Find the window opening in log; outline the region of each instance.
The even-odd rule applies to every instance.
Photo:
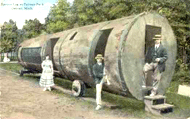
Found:
[[[78,32],[75,32],[70,39],[71,40],[73,40],[77,33]]]
[[[161,34],[161,27],[149,25],[146,25],[145,38],[145,48],[144,52],[145,50],[144,54],[146,55],[146,51],[147,52],[149,47],[154,46],[154,42],[153,37],[157,34]],[[152,77],[151,77],[153,72],[151,71],[149,71],[148,74],[148,78],[146,82],[147,87],[148,86],[152,86]]]

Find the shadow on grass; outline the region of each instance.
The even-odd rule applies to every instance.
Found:
[[[140,111],[144,112],[144,105],[143,101],[140,101],[133,98],[124,97],[119,95],[117,95],[103,91],[102,94],[102,100],[105,102],[109,102],[111,106],[112,105],[116,106],[116,109],[128,110],[126,111],[133,113],[131,112],[137,111],[139,112]],[[59,78],[55,78],[54,80],[55,84],[63,88],[71,90],[72,88],[72,81],[68,80],[66,80]],[[96,89],[94,88],[87,88],[87,89],[85,93],[84,97],[94,98],[95,100],[96,93]]]
[[[190,97],[184,96],[174,93],[166,93],[167,100],[166,102],[175,106],[174,108],[174,112],[167,115],[169,117],[174,117],[172,118],[177,117],[179,117],[177,118],[181,117],[185,118],[190,117]]]
[[[143,101],[135,100],[137,99],[127,97],[123,97],[123,96],[110,93],[103,91],[102,94],[102,99],[104,102],[108,102],[111,105],[116,106],[116,108],[110,110],[114,110],[117,112],[127,112],[127,114],[142,118],[147,117],[147,113],[145,113],[144,108],[145,105],[144,105]],[[167,103],[172,104],[176,107],[174,107],[174,111],[173,113],[165,114],[163,116],[171,118],[176,118],[174,117],[183,118],[190,117],[190,98],[186,96],[178,95],[176,92],[177,89],[175,88],[178,88],[177,82],[172,82],[166,94],[167,99]],[[72,86],[72,81],[56,77],[54,80],[55,84],[65,89],[67,89],[71,90]],[[96,93],[96,89],[94,88],[87,88],[86,92],[84,97],[94,98],[95,100]],[[40,77],[38,76],[28,75],[27,74],[25,79],[31,79],[38,82],[40,79]],[[148,114],[151,117],[154,115]],[[78,99],[77,97],[76,99]]]
[[[123,96],[110,93],[103,91],[102,94],[102,99],[105,103],[106,102],[110,103],[110,105],[116,105],[117,108],[113,109],[116,111],[126,112],[129,114],[135,115],[135,117],[146,117],[147,115],[144,110],[144,106],[145,106],[143,101],[135,100],[137,99],[127,97],[123,97]],[[178,86],[178,82],[172,82],[166,94],[167,98],[167,103],[172,104],[176,107],[174,107],[174,112],[172,113],[167,114],[163,114],[163,116],[175,118],[173,117],[190,117],[190,98],[185,96],[183,96],[176,94],[176,93]],[[55,83],[63,88],[71,90],[72,86],[72,81],[59,78],[55,78]],[[85,97],[95,98],[96,94],[96,89],[94,88],[88,88],[86,91],[84,98]],[[149,116],[152,117],[151,113]]]
[[[167,96],[166,102],[175,106],[174,108],[174,112],[170,114],[167,115],[170,117],[184,117],[182,118],[190,117],[190,97],[184,96],[177,94],[178,90],[178,87],[181,82],[177,81],[172,81],[166,92],[166,98]]]

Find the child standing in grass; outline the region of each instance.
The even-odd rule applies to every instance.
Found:
[[[95,58],[97,62],[97,63],[93,65],[93,72],[94,78],[96,85],[96,101],[97,105],[96,110],[100,110],[102,107],[101,94],[102,90],[102,86],[104,81],[103,79],[107,77],[105,73],[104,63],[103,65],[102,60],[104,59],[102,55],[103,54],[98,54]],[[108,79],[107,82],[109,86],[110,84],[110,83]]]

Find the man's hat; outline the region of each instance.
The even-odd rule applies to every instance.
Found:
[[[154,36],[153,40],[161,39],[162,36],[159,34],[158,34]]]
[[[102,55],[103,54],[96,54],[98,55],[94,58],[97,59],[104,59]]]

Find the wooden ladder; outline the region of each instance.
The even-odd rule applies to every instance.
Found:
[[[167,104],[166,101],[166,97],[162,95],[156,95],[154,96],[144,96],[145,110],[146,111],[150,112],[156,115],[160,115],[166,113],[173,112],[173,109],[174,105]]]

